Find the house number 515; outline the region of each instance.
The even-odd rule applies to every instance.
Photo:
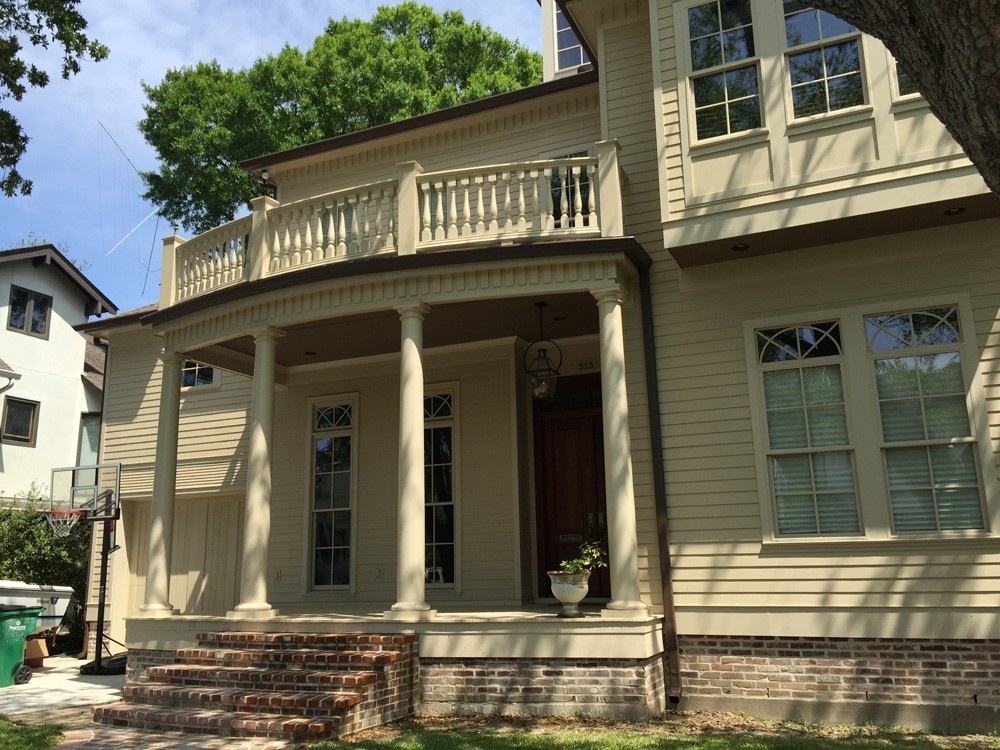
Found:
[[[578,363],[578,371],[587,371],[595,369],[595,362],[591,360]]]

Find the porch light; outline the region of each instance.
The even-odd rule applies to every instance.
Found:
[[[558,345],[553,341],[545,339],[543,328],[543,310],[548,304],[543,301],[534,303],[539,312],[539,338],[527,347],[524,354],[523,364],[530,383],[533,398],[544,401],[549,399],[554,395],[562,360],[562,352]],[[548,356],[551,351],[555,357],[555,361]]]

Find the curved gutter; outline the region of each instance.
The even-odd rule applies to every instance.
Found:
[[[663,643],[662,661],[667,699],[670,704],[678,704],[682,694],[680,674],[678,634],[676,621],[669,540],[666,487],[656,361],[649,265],[639,267],[640,298],[643,332],[647,405],[650,434],[654,499],[656,510],[656,524],[659,555],[663,613],[661,636]]]

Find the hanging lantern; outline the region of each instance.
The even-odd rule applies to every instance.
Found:
[[[523,361],[525,372],[528,376],[533,398],[543,401],[548,400],[554,395],[562,362],[562,352],[558,345],[553,341],[545,339],[543,327],[543,309],[547,306],[546,302],[535,302],[539,312],[539,337],[535,342],[531,343],[525,351]]]

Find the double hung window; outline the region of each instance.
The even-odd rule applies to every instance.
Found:
[[[562,9],[556,6],[555,11],[557,71],[571,70],[589,62],[589,59],[574,31],[563,13]]]
[[[691,82],[697,139],[700,140],[761,127],[760,79],[750,0],[717,0],[690,7],[687,12],[688,36],[692,75]]]
[[[827,12],[808,7],[803,0],[783,0],[784,32],[791,91],[792,111],[796,119],[835,111],[863,104],[865,100],[859,32],[855,27]]]
[[[987,530],[978,444],[969,409],[970,379],[963,368],[964,342],[957,304],[875,313],[858,310],[792,326],[758,327],[751,332],[758,394],[753,415],[766,439],[757,463],[766,479],[768,509],[775,537],[897,535]],[[887,518],[887,529],[872,528],[876,518]]]

